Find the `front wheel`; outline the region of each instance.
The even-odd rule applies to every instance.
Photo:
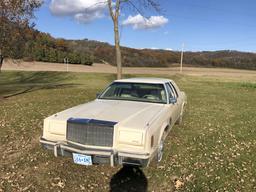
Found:
[[[164,146],[164,141],[161,139],[158,149],[157,156],[157,161],[158,163],[161,162],[163,155],[164,150],[163,152]]]

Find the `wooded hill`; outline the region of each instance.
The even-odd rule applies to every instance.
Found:
[[[14,52],[12,57],[16,59],[23,59],[27,61],[31,61],[33,60],[38,61],[62,63],[64,58],[68,58],[69,62],[75,64],[81,64],[90,65],[94,62],[106,62],[112,65],[115,65],[115,54],[114,47],[107,43],[85,39],[83,40],[73,40],[57,39],[48,34],[40,32],[31,28],[27,33],[26,41],[24,43],[18,42],[15,44],[17,45],[13,52]],[[230,68],[251,69],[256,70],[256,53],[251,53],[223,50],[225,51],[201,52],[185,52],[184,57],[184,63],[190,66],[207,67],[223,67]],[[157,50],[147,49],[135,49],[126,47],[122,47],[122,55],[123,65],[129,67],[161,67],[176,66],[180,61],[180,52],[176,51]]]

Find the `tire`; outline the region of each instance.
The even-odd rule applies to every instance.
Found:
[[[164,141],[165,140],[161,139],[158,149],[157,154],[157,163],[160,163],[162,159],[164,151]]]

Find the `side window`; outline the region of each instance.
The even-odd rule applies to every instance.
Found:
[[[167,91],[170,98],[174,98],[175,96],[175,94],[169,83],[166,83]]]
[[[179,96],[177,91],[174,85],[170,82],[169,83],[172,89],[175,94],[176,98],[180,97]]]

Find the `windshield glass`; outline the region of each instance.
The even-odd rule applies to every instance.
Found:
[[[139,83],[130,83],[116,82],[112,84],[101,94],[102,95],[98,98],[101,99],[120,100],[139,101],[143,102],[162,103],[167,103],[166,94],[163,84],[159,84]]]

